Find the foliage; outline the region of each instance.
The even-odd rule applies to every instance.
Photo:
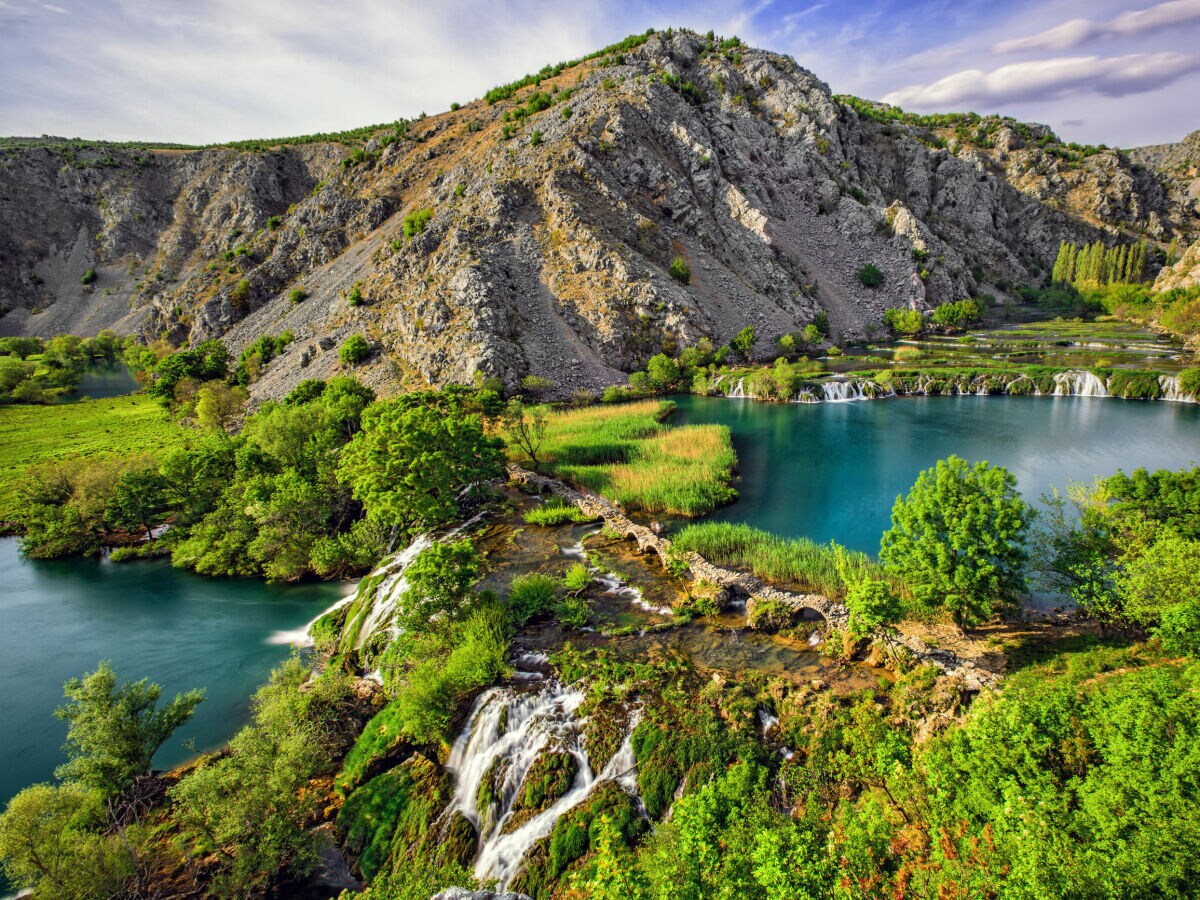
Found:
[[[757,334],[753,325],[745,327],[738,332],[730,342],[730,346],[740,354],[744,359],[750,359],[753,347],[757,340]]]
[[[578,65],[586,61],[617,53],[627,52],[641,46],[654,32],[652,28],[643,34],[630,36],[612,45],[583,57],[573,60],[543,67],[538,73],[526,76],[513,82],[493,88],[485,94],[484,98],[490,106],[511,98],[524,87],[540,85],[542,81],[557,76],[567,69]]]
[[[892,511],[892,527],[882,536],[880,558],[889,573],[905,582],[918,600],[929,606],[944,605],[962,627],[972,626],[989,617],[995,604],[1013,595],[1023,584],[1024,541],[1032,512],[1015,490],[1015,478],[1005,469],[981,462],[972,467],[955,455],[921,473],[906,499],[898,497]]]
[[[353,334],[345,340],[338,350],[338,357],[340,362],[345,365],[356,365],[369,357],[372,351],[371,346],[367,340],[360,334]]]
[[[884,315],[884,323],[894,334],[912,337],[919,335],[924,329],[925,323],[923,314],[918,310],[903,308],[889,308]]]
[[[436,542],[416,556],[405,572],[405,580],[408,586],[400,603],[397,624],[406,631],[425,631],[439,622],[452,622],[459,619],[473,595],[471,587],[481,574],[481,560],[471,541],[465,538],[455,543]]]
[[[533,469],[536,473],[541,465],[538,456],[544,439],[547,423],[547,413],[545,407],[539,406],[528,407],[516,398],[512,398],[505,409],[504,422],[505,436],[508,444],[522,451],[529,459]]]
[[[849,582],[861,578],[879,579],[884,577],[880,567],[864,554],[849,551],[835,544],[821,545],[804,538],[788,539],[739,523],[706,522],[686,526],[673,536],[673,547],[680,552],[696,552],[715,564],[747,568],[759,577],[784,584],[794,584],[831,596],[842,594]]]
[[[500,476],[503,472],[502,441],[485,435],[478,416],[455,409],[439,410],[425,404],[419,395],[408,396],[375,404],[363,415],[362,428],[342,453],[337,475],[366,507],[369,516],[384,523],[426,528],[448,521],[459,513],[458,499],[464,489]]]
[[[0,818],[0,864],[5,875],[15,886],[31,890],[31,896],[40,900],[90,900],[98,896],[119,896],[134,879],[134,867],[128,852],[115,835],[104,833],[100,827],[104,821],[103,798],[77,782],[60,785],[39,784],[24,789],[13,798]]]
[[[424,232],[434,212],[432,208],[421,208],[405,216],[403,220],[403,232],[406,239],[410,239]]]
[[[866,287],[874,289],[880,287],[886,279],[884,274],[878,267],[871,263],[866,263],[857,270],[856,274],[861,284]]]
[[[560,580],[553,576],[536,573],[528,573],[519,576],[513,580],[507,600],[508,607],[514,622],[520,626],[532,618],[552,612],[557,603]]]
[[[982,314],[982,309],[978,300],[971,298],[953,302],[943,303],[936,307],[931,317],[932,323],[954,329],[961,329],[978,322]]]
[[[668,272],[673,279],[682,284],[687,284],[690,282],[691,272],[682,256],[676,256],[671,263],[669,267]]]
[[[217,339],[211,339],[199,343],[193,348],[183,348],[152,365],[148,373],[150,378],[146,392],[166,406],[174,402],[176,387],[187,378],[201,383],[225,378],[228,374],[230,355],[223,342]],[[131,368],[136,368],[136,364],[131,364]]]
[[[674,409],[671,403],[645,401],[631,404],[597,406],[550,413],[543,450],[546,470],[616,500],[652,513],[672,513],[691,516],[704,514],[737,496],[728,485],[736,460],[725,426],[690,426],[672,429],[661,422]]]
[[[552,498],[540,506],[526,512],[523,517],[527,524],[547,526],[555,526],[568,523],[582,524],[594,520],[573,504],[568,504],[557,498]]]
[[[108,661],[103,661],[94,672],[67,682],[63,687],[68,703],[55,710],[55,715],[68,724],[66,750],[69,760],[55,771],[57,778],[78,783],[106,798],[121,792],[137,776],[148,773],[155,753],[177,728],[191,718],[195,708],[205,698],[203,689],[176,695],[171,703],[161,709],[157,708],[162,688],[145,680],[118,684],[117,675]]]
[[[252,721],[231,739],[227,753],[204,764],[180,780],[169,792],[186,853],[212,853],[216,869],[210,891],[217,896],[242,896],[286,866],[303,874],[317,861],[314,837],[305,827],[322,803],[319,792],[304,789],[312,778],[330,771],[354,725],[350,679],[331,670],[301,690],[311,673],[294,657],[272,673],[271,680],[254,695]]]
[[[868,636],[877,630],[891,625],[900,620],[903,613],[902,604],[885,581],[873,579],[864,579],[851,585],[846,594],[846,605],[850,615],[848,630],[852,636],[860,638]]]

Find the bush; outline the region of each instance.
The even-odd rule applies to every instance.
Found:
[[[690,270],[682,256],[676,256],[670,265],[668,271],[671,277],[681,284],[688,284],[690,281]]]
[[[924,330],[925,322],[923,314],[918,310],[899,308],[891,308],[884,313],[884,323],[894,334],[912,337],[918,335]]]
[[[958,301],[939,305],[934,311],[931,318],[935,324],[951,328],[963,328],[978,321],[982,313],[982,309],[978,300],[972,299],[966,299]]]
[[[302,302],[308,295],[304,289],[300,288],[293,288],[288,293],[287,297],[290,302],[295,304]]]
[[[403,222],[403,230],[405,238],[409,239],[419,234],[423,233],[434,212],[432,208],[423,208],[415,211],[404,217]]]
[[[241,302],[249,299],[251,287],[248,279],[242,278],[235,285],[230,294],[230,299],[234,301]]]
[[[553,576],[536,573],[530,573],[513,579],[508,598],[510,614],[517,624],[523,624],[536,616],[550,612],[555,608],[558,597],[559,580]]]
[[[867,263],[860,268],[857,272],[857,277],[864,286],[873,289],[879,287],[884,283],[885,279],[884,273],[877,267],[873,264]]]
[[[347,295],[347,302],[349,306],[354,307],[361,306],[364,302],[361,286],[361,282],[355,281]]]
[[[95,282],[97,278],[97,274],[95,268],[89,268],[81,277],[81,283],[85,286],[89,285]]]
[[[544,133],[538,130],[531,131],[530,140],[530,147],[536,147],[538,146],[543,142]]]
[[[1179,382],[1181,391],[1186,395],[1200,400],[1200,368],[1184,369],[1179,374]]]
[[[850,615],[849,624],[849,631],[852,636],[858,638],[866,637],[877,629],[887,626],[899,620],[902,614],[902,605],[885,580],[866,579],[851,586],[847,592],[846,603]]]
[[[356,365],[371,355],[371,345],[360,335],[356,334],[351,336],[343,343],[338,352],[339,360],[345,365]]]
[[[266,221],[266,225],[268,229],[273,230],[277,229],[281,224],[283,218],[279,215],[272,215]]]
[[[573,504],[567,504],[556,498],[546,502],[543,506],[530,510],[524,514],[524,521],[528,524],[546,526],[555,526],[567,523],[581,524],[594,520]]]

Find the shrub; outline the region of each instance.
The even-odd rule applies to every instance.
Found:
[[[97,278],[97,274],[95,268],[89,268],[81,277],[81,284],[86,286],[95,282]]]
[[[682,256],[676,256],[670,265],[668,271],[671,277],[682,284],[688,284],[690,281],[690,270]]]
[[[932,321],[936,324],[952,328],[962,328],[979,321],[982,311],[980,302],[975,299],[965,299],[958,301],[939,305],[932,314]]]
[[[567,523],[582,524],[593,520],[575,505],[566,503],[556,498],[546,502],[543,506],[530,510],[524,514],[524,521],[528,524],[546,526],[555,526]]]
[[[885,581],[873,579],[866,579],[852,585],[847,591],[846,603],[850,616],[848,630],[852,636],[858,638],[865,637],[877,629],[885,627],[899,620],[902,614],[902,605]]]
[[[899,308],[887,309],[884,315],[884,324],[896,335],[912,336],[918,335],[924,330],[925,322],[923,314],[918,310]]]
[[[510,614],[516,623],[523,624],[536,616],[547,613],[554,609],[558,598],[559,580],[553,576],[537,573],[529,573],[513,579],[508,598]]]
[[[343,343],[338,352],[339,360],[345,365],[355,365],[366,359],[371,353],[370,344],[360,334],[353,334]]]
[[[423,233],[434,212],[432,208],[423,208],[415,211],[404,217],[403,222],[403,230],[405,238],[409,239],[419,234]]]
[[[880,286],[884,283],[885,279],[884,273],[872,263],[867,263],[860,268],[857,272],[857,276],[861,283],[866,287],[874,289]]]
[[[1183,369],[1179,374],[1179,380],[1180,388],[1183,393],[1196,399],[1200,399],[1200,368]]]
[[[248,299],[250,295],[250,283],[248,279],[242,278],[235,285],[230,294],[230,299],[234,301],[244,301]]]
[[[308,296],[307,291],[301,288],[293,288],[288,292],[287,297],[290,302],[294,304],[300,303]]]
[[[543,131],[535,130],[530,133],[530,147],[538,147],[543,141]]]
[[[282,219],[281,215],[272,215],[266,221],[266,225],[268,229],[275,230],[281,225]]]

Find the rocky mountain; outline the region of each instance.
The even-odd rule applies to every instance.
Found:
[[[379,129],[370,135],[198,150],[10,140],[0,146],[0,333],[91,333],[105,326],[175,343],[220,335],[236,352],[262,334],[292,331],[297,338],[253,386],[257,397],[280,395],[301,379],[339,372],[337,348],[351,333],[367,336],[375,352],[355,371],[383,392],[494,373],[513,386],[526,374],[547,377],[563,392],[610,385],[655,353],[708,337],[722,343],[747,324],[756,325],[764,357],[775,335],[800,329],[824,310],[839,341],[872,334],[888,306],[935,304],[987,292],[1004,302],[1017,286],[1044,282],[1061,240],[1191,242],[1200,231],[1200,213],[1181,182],[1179,156],[1170,147],[1123,152],[1064,144],[1045,127],[974,115],[919,117],[831,93],[826,83],[788,57],[692,32],[645,34],[573,64],[556,66],[443,114]],[[867,288],[858,273],[868,263],[884,273],[882,285]]]

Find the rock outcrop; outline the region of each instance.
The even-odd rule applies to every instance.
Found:
[[[236,352],[263,334],[292,330],[296,339],[252,388],[256,398],[282,395],[300,380],[340,372],[336,349],[351,333],[367,336],[375,353],[354,372],[382,392],[469,379],[477,370],[514,386],[528,374],[549,378],[561,393],[614,384],[654,353],[708,337],[722,343],[747,324],[756,326],[764,356],[775,338],[827,313],[837,340],[870,335],[887,307],[937,303],[1044,281],[1061,240],[1190,240],[1197,231],[1197,212],[1169,177],[1114,150],[1073,151],[1044,128],[997,119],[887,121],[834,96],[824,83],[789,57],[676,31],[651,35],[641,46],[568,67],[491,104],[483,100],[354,140],[195,151],[9,141],[0,147],[0,333],[89,333],[105,326],[175,343],[219,336]],[[885,274],[883,286],[866,288],[856,273],[869,262]],[[678,257],[691,274],[674,278],[668,270]]]

